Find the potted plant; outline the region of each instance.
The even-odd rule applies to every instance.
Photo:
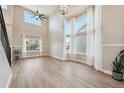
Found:
[[[124,68],[124,50],[122,50],[117,56],[113,62],[113,66],[112,69],[113,67],[112,73],[112,77],[115,79],[120,81],[123,80],[123,75],[122,71]]]
[[[20,49],[15,49],[13,52],[14,55],[16,60],[19,59],[20,55]]]

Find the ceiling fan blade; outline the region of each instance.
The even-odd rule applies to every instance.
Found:
[[[44,20],[42,18],[38,18],[42,21]]]
[[[38,14],[41,16],[45,16],[45,14]]]
[[[46,17],[41,17],[44,19],[46,19]]]
[[[47,19],[45,18],[47,17],[39,15],[39,18]]]
[[[33,15],[37,15],[37,13],[31,10],[30,11]]]
[[[43,21],[45,19],[41,17],[42,18],[38,18],[41,19]]]

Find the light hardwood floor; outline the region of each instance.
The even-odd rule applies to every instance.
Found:
[[[64,88],[62,87],[69,88],[79,88],[84,87],[82,88],[89,87],[95,88],[98,87],[124,87],[124,81],[120,82],[120,81],[113,80],[112,77],[106,74],[99,72],[98,72],[92,67],[88,66],[84,64],[72,62],[71,61],[65,62],[64,62],[60,60],[49,57],[39,57],[35,58],[23,59],[16,62],[12,65],[12,69],[13,73],[12,79],[10,84],[9,87],[20,88]]]

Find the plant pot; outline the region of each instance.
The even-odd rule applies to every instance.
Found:
[[[19,58],[19,56],[15,56],[15,59],[18,60]]]
[[[112,71],[112,75],[113,79],[120,81],[124,80],[123,79],[123,74],[122,73],[118,73],[114,71]]]

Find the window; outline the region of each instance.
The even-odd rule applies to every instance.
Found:
[[[66,52],[68,52],[69,53],[71,49],[71,36],[72,24],[70,19],[66,19],[65,22],[64,26],[65,36],[65,41],[66,45],[65,43],[66,48]]]
[[[75,37],[76,39],[76,52],[79,53],[86,53],[86,35],[83,35]]]
[[[42,41],[38,40],[33,39],[35,40],[32,39],[26,39],[26,50],[27,52],[34,51],[40,51],[41,49],[41,43],[40,42]]]
[[[41,23],[42,23],[40,19],[39,20],[39,17],[37,21],[36,18],[32,16],[34,15],[30,12],[26,11],[24,13],[24,22],[36,25],[41,25]]]
[[[87,16],[86,15],[82,15],[78,17],[77,17],[75,25],[76,26],[76,30],[79,32],[82,32],[86,30],[87,22]]]
[[[1,5],[1,7],[3,10],[7,10],[7,5]]]
[[[87,17],[85,13],[84,15],[78,16],[75,23],[76,31],[75,35],[75,39],[76,47],[75,45],[76,49],[75,47],[76,50],[76,54],[85,54],[86,52],[86,47],[87,43],[86,45],[87,39],[87,33],[86,35],[87,27]]]
[[[71,33],[72,25],[71,21],[72,20],[69,19],[65,20],[65,24],[64,27],[65,25],[64,29],[66,30],[64,30],[66,34],[70,34]]]

